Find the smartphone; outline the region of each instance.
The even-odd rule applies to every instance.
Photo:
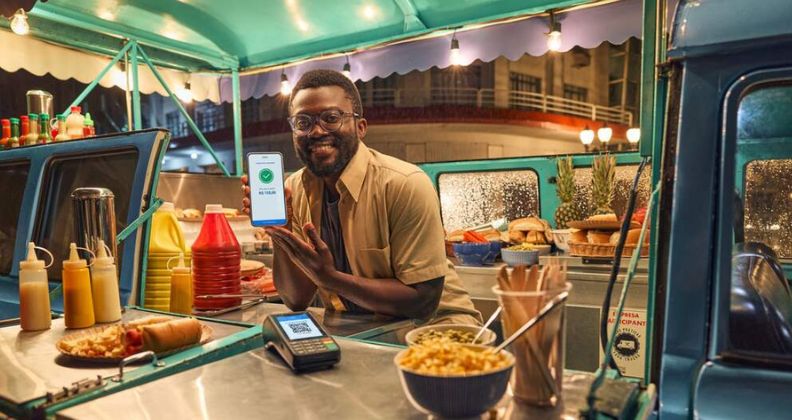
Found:
[[[248,153],[248,176],[250,189],[251,213],[251,222],[253,226],[261,227],[266,226],[286,226],[287,218],[284,190],[283,163],[283,155],[274,151],[270,153]]]

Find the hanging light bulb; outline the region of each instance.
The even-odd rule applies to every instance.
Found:
[[[561,23],[557,21],[553,12],[550,12],[550,21],[549,32],[546,34],[547,38],[547,46],[549,50],[555,52],[560,51],[562,43]]]
[[[15,34],[20,35],[26,35],[29,33],[29,29],[28,18],[23,8],[19,8],[14,14],[10,21],[10,27]]]
[[[342,74],[349,79],[352,80],[351,75],[351,67],[348,56],[346,56],[346,62],[343,67]]]
[[[287,75],[283,72],[282,71],[281,78],[281,84],[280,91],[281,95],[287,96],[291,94],[292,88],[291,84],[288,79]]]
[[[593,130],[587,125],[586,125],[584,130],[581,131],[579,135],[580,140],[583,145],[587,146],[592,144],[594,140],[595,134]]]
[[[450,53],[449,57],[451,65],[457,66],[462,64],[462,60],[459,42],[454,35],[451,41]]]
[[[193,152],[190,154],[190,158],[193,160],[196,160],[198,157],[199,156],[197,152]]]
[[[601,143],[607,143],[611,140],[613,132],[611,128],[607,125],[607,121],[597,132],[597,136]]]
[[[634,127],[635,128],[631,128],[626,131],[626,135],[628,142],[634,144],[639,142],[641,133],[640,128]]]
[[[178,98],[184,103],[188,103],[193,101],[193,95],[191,91],[191,85],[189,81],[184,83],[183,87],[177,88],[175,93]]]

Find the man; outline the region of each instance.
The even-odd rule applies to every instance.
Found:
[[[359,94],[354,84],[341,73],[328,70],[314,70],[303,75],[292,91],[289,106],[294,148],[305,167],[285,180],[290,223],[285,227],[266,228],[274,244],[274,282],[284,303],[292,310],[304,310],[318,292],[326,309],[379,314],[413,319],[420,323],[427,322],[480,323],[480,317],[444,252],[444,234],[437,195],[430,180],[418,167],[367,148],[363,143],[367,129]],[[246,196],[243,200],[245,211],[249,211],[249,200]],[[245,194],[249,197],[249,187],[245,186]]]

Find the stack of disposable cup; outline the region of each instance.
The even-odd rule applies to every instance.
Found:
[[[171,275],[170,268],[176,265],[176,261],[182,252],[185,256],[185,264],[190,264],[189,248],[185,249],[185,243],[183,234],[175,213],[173,204],[166,202],[152,215],[152,226],[149,244],[148,262],[145,276],[144,307],[157,310],[168,311],[170,306]],[[170,267],[167,263],[172,259]]]
[[[197,297],[204,295],[229,294],[241,294],[241,249],[235,235],[222,211],[222,205],[207,204],[203,223],[199,234],[192,246],[192,265],[194,300],[193,307],[197,310],[212,310],[221,309],[241,304],[241,298],[215,298],[209,299]]]

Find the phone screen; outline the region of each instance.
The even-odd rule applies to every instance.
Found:
[[[286,224],[286,209],[284,193],[283,160],[281,153],[250,153],[248,157],[248,176],[250,189],[251,207],[251,222],[253,226],[282,226]]]

